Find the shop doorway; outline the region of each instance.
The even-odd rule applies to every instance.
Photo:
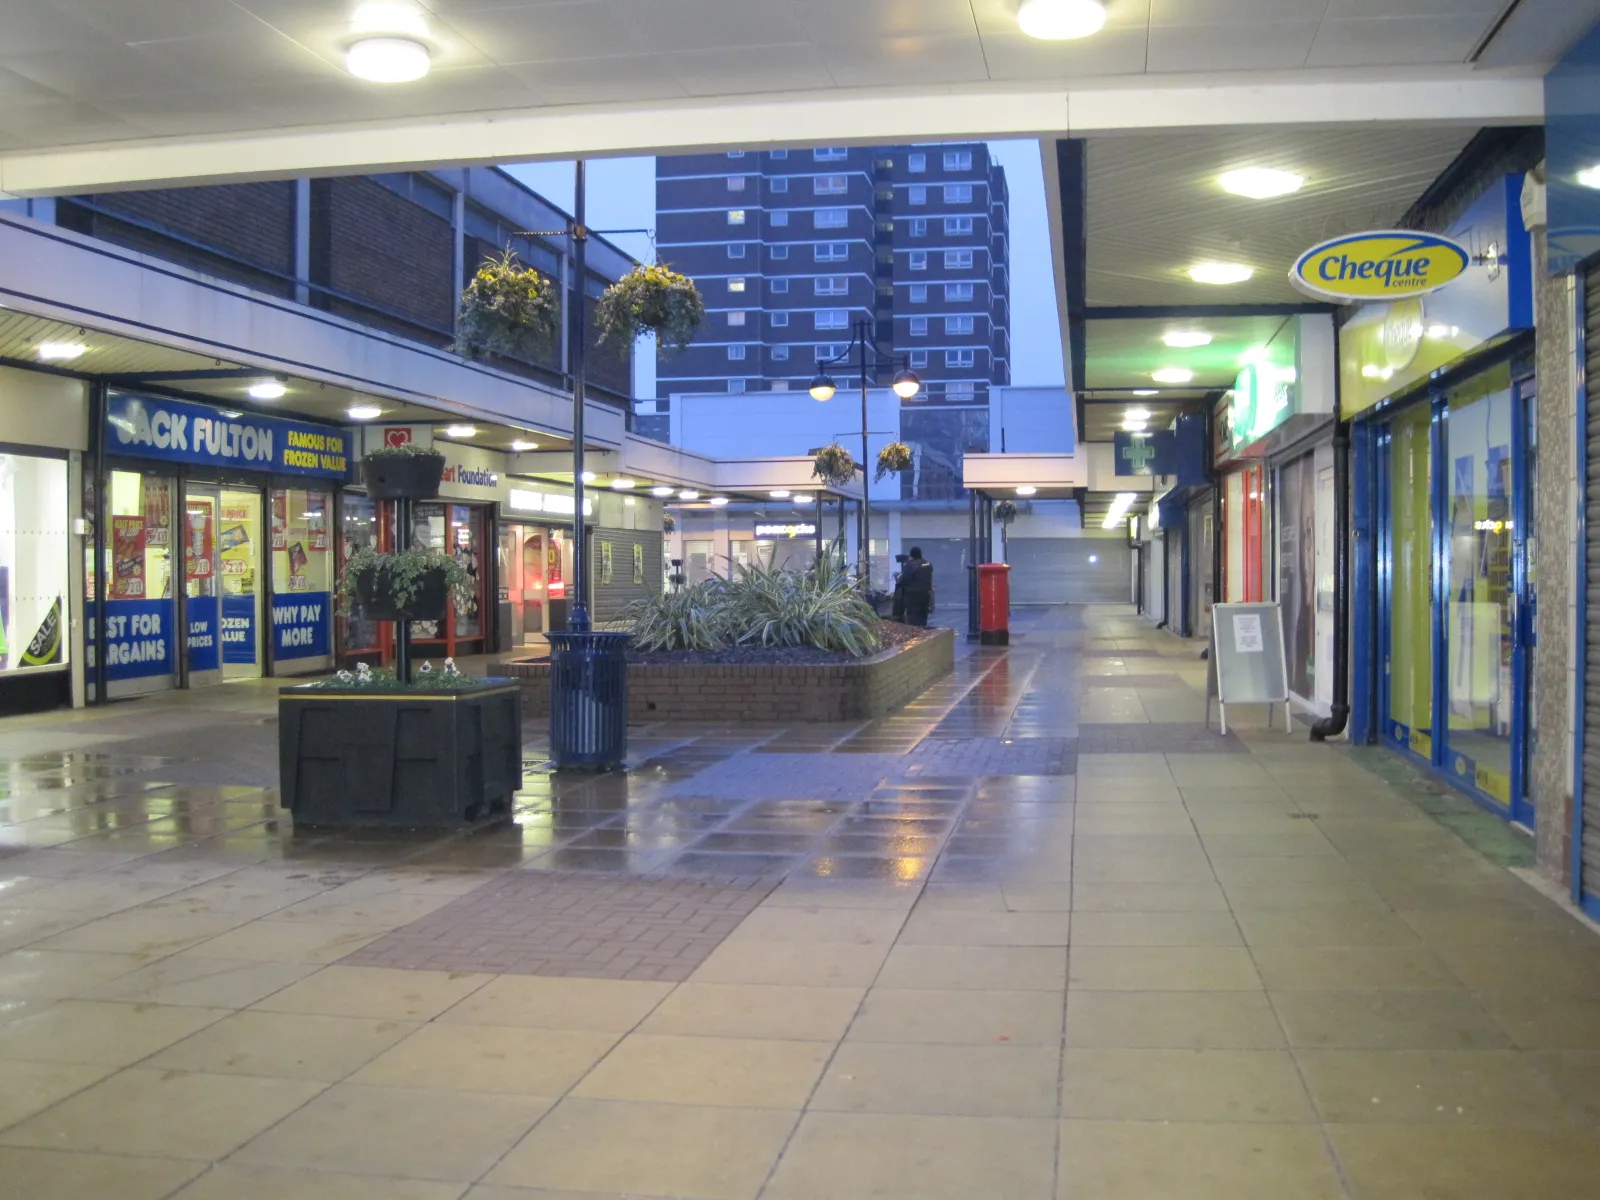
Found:
[[[1533,593],[1525,539],[1531,504],[1526,473],[1526,434],[1531,384],[1514,380],[1510,365],[1499,366],[1398,414],[1377,436],[1380,592],[1380,700],[1385,740],[1448,776],[1456,785],[1508,818],[1532,825],[1532,813],[1526,797],[1527,693]]]
[[[545,646],[548,632],[565,628],[567,613],[566,582],[571,573],[571,543],[564,531],[521,524],[501,525],[499,541],[499,572],[501,595],[502,649]]]
[[[263,497],[260,491],[191,483],[186,487],[184,533],[185,583],[185,649],[190,687],[228,680],[259,678],[265,673],[262,649],[263,591],[261,541]]]

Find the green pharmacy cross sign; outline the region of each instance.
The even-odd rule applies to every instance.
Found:
[[[1118,474],[1146,475],[1151,473],[1149,463],[1157,454],[1157,450],[1146,434],[1133,434],[1125,443],[1116,447],[1120,456],[1130,469],[1126,471],[1119,471]]]

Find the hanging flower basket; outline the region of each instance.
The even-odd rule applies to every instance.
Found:
[[[501,256],[484,261],[461,296],[456,339],[453,349],[464,357],[481,360],[493,354],[529,360],[547,357],[554,347],[560,328],[559,282],[523,264],[508,250]]]
[[[855,462],[847,450],[836,442],[821,449],[815,457],[813,476],[835,487],[841,487],[852,481],[857,469]]]
[[[672,513],[665,513],[663,516],[663,531],[670,534],[676,530],[676,520]]]
[[[646,331],[656,333],[660,348],[679,353],[688,346],[703,323],[705,312],[703,301],[692,279],[663,265],[637,267],[604,291],[597,303],[596,318],[602,343],[616,341],[629,346]]]
[[[423,500],[437,497],[445,465],[444,455],[436,449],[408,442],[396,447],[380,447],[367,452],[363,459],[363,477],[372,499],[405,499]]]
[[[888,474],[902,472],[911,468],[913,464],[912,452],[903,442],[893,442],[881,449],[877,458],[875,481],[880,481]]]
[[[1003,499],[996,503],[992,513],[993,519],[1003,527],[1008,526],[1018,517],[1019,511],[1015,502],[1009,499]]]
[[[459,559],[440,550],[407,550],[393,555],[362,546],[346,560],[339,575],[339,588],[346,606],[353,599],[359,601],[364,617],[375,620],[436,620],[443,616],[447,595],[453,589],[470,590],[473,580]]]

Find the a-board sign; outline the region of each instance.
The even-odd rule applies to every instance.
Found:
[[[1226,706],[1231,703],[1284,705],[1286,731],[1292,728],[1281,607],[1275,602],[1219,603],[1212,606],[1212,627],[1208,669],[1207,722],[1209,726],[1210,702],[1214,695],[1218,701],[1223,735],[1227,733]]]

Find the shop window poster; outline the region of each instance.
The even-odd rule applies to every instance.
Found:
[[[632,547],[633,553],[633,584],[641,584],[645,583],[644,572],[644,548],[642,544],[635,542]]]
[[[611,584],[613,579],[613,545],[608,541],[600,542],[601,556],[601,573],[600,584],[605,585]]]
[[[1284,466],[1279,473],[1279,595],[1283,613],[1290,691],[1308,701],[1314,697],[1316,657],[1316,476],[1313,457],[1308,454]]]
[[[147,521],[141,516],[113,516],[111,520],[113,551],[113,576],[111,599],[143,599],[146,595],[146,540],[148,529]]]
[[[187,515],[186,567],[188,580],[199,580],[211,577],[215,535],[213,517],[209,507],[197,507],[189,508]]]

